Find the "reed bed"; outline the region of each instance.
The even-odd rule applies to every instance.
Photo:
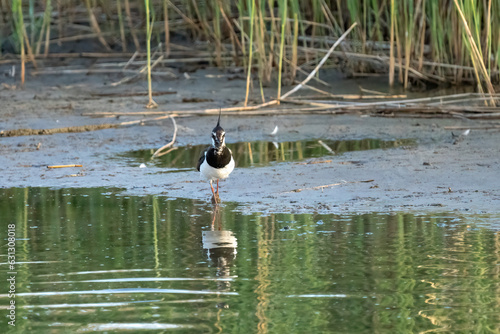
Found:
[[[439,1],[417,0],[366,0],[354,1],[332,0],[241,0],[237,1],[217,0],[198,1],[194,0],[83,0],[52,1],[48,0],[0,0],[0,62],[20,62],[24,81],[24,63],[36,64],[36,60],[66,56],[97,58],[110,57],[142,61],[150,58],[143,72],[155,75],[151,61],[203,62],[222,67],[244,67],[247,71],[248,85],[256,79],[259,83],[260,90],[274,80],[280,85],[293,83],[298,73],[309,73],[337,40],[354,23],[358,24],[329,59],[328,65],[339,68],[350,75],[362,76],[375,73],[388,76],[388,84],[399,83],[405,87],[413,85],[425,87],[429,84],[476,84],[479,92],[494,94],[494,86],[500,82],[500,0],[455,0]],[[150,105],[154,103],[150,95]]]

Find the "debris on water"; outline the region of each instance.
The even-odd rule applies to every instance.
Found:
[[[279,129],[277,125],[276,125],[274,129],[269,135],[271,136],[275,136],[278,132]]]
[[[321,140],[318,140],[318,143],[324,147],[326,149],[332,154],[335,154],[335,152],[327,145]]]
[[[143,163],[141,163],[139,167],[140,168],[146,168],[147,166]]]
[[[452,138],[454,139],[453,144],[454,145],[455,145],[464,140],[466,136],[468,136],[470,132],[470,129],[464,130],[461,134],[457,135],[452,132]]]

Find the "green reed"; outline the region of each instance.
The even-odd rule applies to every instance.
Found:
[[[499,66],[500,60],[500,2],[491,0],[456,0],[448,2],[421,0],[368,0],[352,1],[330,0],[239,0],[235,2],[224,0],[197,1],[193,0],[121,0],[107,1],[87,0],[82,2],[71,0],[64,2],[23,0],[0,1],[0,18],[15,29],[3,29],[0,42],[11,41],[22,58],[31,52],[25,48],[33,47],[33,54],[39,57],[43,45],[46,57],[53,42],[70,43],[75,40],[95,39],[104,47],[103,51],[119,53],[113,44],[121,44],[121,52],[139,51],[152,42],[165,44],[165,55],[170,55],[172,35],[178,41],[184,39],[189,48],[191,42],[202,41],[213,57],[209,61],[220,67],[245,65],[247,76],[247,90],[252,86],[252,73],[256,73],[261,87],[275,80],[279,86],[293,81],[300,65],[306,71],[314,66],[312,60],[321,58],[336,39],[355,21],[359,25],[341,45],[342,50],[364,55],[377,55],[382,60],[374,61],[370,58],[337,55],[344,71],[360,74],[376,71],[388,73],[390,83],[398,82],[406,87],[413,84],[440,83],[474,83],[480,85],[480,90],[492,92],[492,84],[500,82]],[[153,24],[149,16],[153,13],[160,13]],[[126,41],[133,41],[136,50],[130,50]],[[193,48],[193,57],[200,50]],[[89,30],[94,34],[89,38]]]
[[[151,62],[151,39],[153,30],[152,27],[150,15],[150,4],[149,0],[145,0],[146,18],[146,32],[147,38],[146,36],[147,58],[147,67],[148,93],[149,101],[146,107],[149,108],[153,108],[157,107],[157,103],[153,99],[152,91]],[[154,17],[153,15],[152,21],[154,21]]]

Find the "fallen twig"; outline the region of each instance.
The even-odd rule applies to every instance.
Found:
[[[326,163],[330,163],[334,160],[316,160],[307,162],[300,163],[296,163],[296,164],[303,165],[315,164]]]
[[[69,165],[56,165],[48,166],[46,167],[52,169],[59,168],[65,168],[78,167],[82,167],[82,165],[78,164],[71,164]]]
[[[289,191],[282,192],[282,193],[299,192],[306,190],[315,190],[327,188],[331,187],[345,184],[362,183],[369,183],[374,181],[373,179],[371,180],[354,181],[348,182],[343,182],[331,184],[323,185],[312,187],[304,188],[300,188]]]
[[[174,126],[174,132],[172,140],[170,142],[159,149],[152,155],[152,158],[163,155],[160,152],[167,148],[170,148],[175,142],[177,134],[178,127],[177,127],[175,119],[173,116],[169,116]],[[167,153],[171,151],[170,149]]]

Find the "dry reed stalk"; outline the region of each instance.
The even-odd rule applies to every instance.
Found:
[[[130,31],[137,52],[141,50],[140,43],[137,36],[132,19],[131,11],[130,6],[129,0],[124,0],[125,10]]]
[[[278,104],[279,106],[279,101],[281,98],[281,88],[282,72],[283,58],[285,57],[283,51],[284,51],[285,31],[286,27],[287,7],[287,1],[284,1],[283,8],[283,12],[281,16],[281,35],[280,48],[280,52],[278,60],[279,61],[278,66],[278,83],[277,96]]]
[[[123,52],[127,52],[127,42],[125,36],[125,32],[123,20],[121,4],[121,0],[117,0],[116,2],[116,6],[119,20],[120,40],[121,38],[122,50]]]
[[[393,86],[394,82],[395,66],[394,49],[395,37],[395,0],[391,0],[391,7],[390,11],[391,15],[390,22],[390,44],[389,65],[389,86]]]
[[[39,56],[42,43],[42,40],[44,35],[44,31],[46,31],[45,35],[50,34],[50,23],[51,17],[50,13],[51,5],[51,0],[47,0],[45,3],[45,9],[43,17],[42,26],[40,27],[40,31],[38,39],[36,45],[35,55]],[[50,37],[46,37],[46,43],[49,38]]]
[[[20,44],[21,68],[21,86],[24,86],[25,80],[25,42],[25,37],[24,20],[22,8],[22,1],[18,1],[12,5],[16,7],[12,9],[13,13],[17,14],[17,17],[13,18],[16,20],[15,23],[16,34]]]
[[[292,49],[291,70],[290,79],[293,80],[296,76],[298,55],[297,54],[299,26],[298,18],[297,13],[294,13],[294,23],[293,38]]]
[[[56,1],[57,5],[57,10],[59,19],[57,23],[58,29],[58,35],[60,39],[63,35],[64,36],[63,24],[63,20],[61,18],[65,17],[63,14],[63,12],[62,1]],[[59,42],[58,45],[61,46],[62,44],[63,43]],[[47,45],[47,40],[46,43]]]
[[[203,32],[198,26],[191,18],[187,16],[176,6],[169,0],[166,0],[169,6],[190,26],[191,26],[192,29],[197,31],[198,33],[203,34]]]
[[[152,31],[150,15],[150,7],[149,0],[145,0],[146,14],[146,38],[147,60],[147,70],[148,92],[148,96],[149,100],[146,108],[150,109],[158,107],[158,104],[154,101],[152,93],[153,93],[152,88],[152,77],[151,54],[151,43]],[[159,57],[163,59],[163,55]]]
[[[164,11],[163,13],[164,17],[164,21],[165,47],[166,45],[165,56],[167,58],[169,58],[171,49],[170,42],[170,30],[169,19],[168,8],[168,4],[167,0],[163,0],[163,7]]]
[[[90,23],[92,27],[95,32],[100,43],[104,46],[106,50],[111,51],[111,49],[109,45],[106,41],[103,36],[97,20],[95,16],[89,0],[85,0],[85,4],[88,12]]]
[[[313,77],[326,61],[334,50],[350,32],[357,24],[356,21],[355,23],[351,25],[349,29],[345,32],[330,49],[320,62],[316,67],[309,75],[309,76],[298,85],[291,90],[286,93],[280,98],[281,100],[285,99],[292,94],[300,89],[305,84],[310,81],[312,77]]]
[[[231,42],[233,46],[233,60],[235,64],[239,63],[237,56],[238,52],[235,47],[234,44],[238,45],[238,50],[243,51],[243,47],[240,42],[238,37],[227,15],[224,10],[222,0],[218,0],[219,9],[226,24],[229,30],[231,39]]]
[[[457,0],[454,0],[457,10],[460,16],[469,42],[471,47],[471,57],[476,68],[477,65],[477,72],[475,72],[477,77],[478,85],[480,87],[481,78],[479,76],[480,72],[485,82],[487,90],[490,95],[495,93],[494,89],[480,53],[470,30],[466,19]],[[494,107],[496,102],[493,99],[490,101]]]
[[[253,33],[254,27],[255,5],[255,1],[257,0],[250,0],[252,1],[251,8],[251,15],[250,15],[252,19],[250,22],[250,28],[249,45],[248,64],[246,87],[246,92],[244,104],[244,107],[247,107],[249,95],[250,86],[251,74],[252,65],[253,51]]]
[[[23,36],[26,46],[28,56],[32,63],[36,70],[38,68],[35,57],[33,53],[26,29],[25,25],[23,24],[22,28],[22,32]]]

